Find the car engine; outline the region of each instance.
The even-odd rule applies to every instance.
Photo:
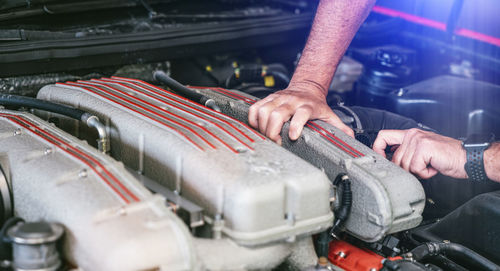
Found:
[[[498,102],[500,91],[500,41],[471,34],[466,23],[451,37],[435,25],[432,1],[421,0],[422,14],[410,14],[405,5],[379,0],[340,62],[326,98],[334,113],[355,132],[354,138],[322,120],[309,120],[297,141],[288,139],[289,121],[281,129],[282,141],[279,145],[248,124],[249,107],[270,94],[287,87],[311,25],[317,1],[286,0],[146,1],[7,1],[0,6],[0,270],[71,270],[75,271],[102,270],[328,270],[363,271],[422,270],[427,271],[500,270],[500,212],[500,186],[495,183],[469,183],[439,175],[424,181],[389,161],[395,149],[386,148],[387,159],[371,149],[379,130],[416,128],[459,138],[479,132],[500,133]],[[463,4],[466,19],[474,12],[462,1],[454,1],[448,24],[456,23],[453,16]],[[470,43],[480,49],[468,51]]]

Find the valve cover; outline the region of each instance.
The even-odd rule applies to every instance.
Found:
[[[0,109],[0,165],[7,178],[13,195],[14,211],[16,215],[28,221],[47,221],[59,223],[65,227],[64,246],[64,256],[72,264],[86,270],[199,270],[198,262],[192,238],[186,226],[173,212],[165,207],[165,199],[152,194],[125,170],[122,164],[99,152],[89,145],[31,114]]]
[[[283,240],[293,241],[297,236],[308,235],[325,230],[332,224],[333,215],[330,209],[330,186],[328,178],[322,171],[264,137],[241,122],[192,102],[173,93],[139,80],[113,77],[96,80],[72,82],[46,86],[39,91],[38,98],[77,107],[95,114],[108,126],[111,136],[111,155],[129,167],[152,179],[157,180],[170,189],[203,207],[216,232],[219,228],[222,233],[242,245],[253,246]],[[85,127],[74,127],[74,121],[61,119],[61,126],[70,131],[77,131]]]
[[[358,141],[348,136],[337,128],[320,121],[310,121],[306,125],[300,138],[293,142],[288,139],[288,122],[282,129],[283,147],[289,150],[324,171],[332,181],[341,173],[347,173],[351,179],[353,194],[353,203],[350,215],[345,225],[347,231],[358,238],[368,242],[373,242],[379,240],[387,234],[413,228],[419,224],[422,219],[421,215],[425,205],[425,196],[423,188],[419,181],[412,175],[379,155]],[[254,97],[236,90],[229,90],[220,88],[190,87],[209,98],[213,98],[221,108],[223,113],[247,123],[249,107],[258,100]]]

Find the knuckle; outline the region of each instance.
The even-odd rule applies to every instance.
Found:
[[[278,120],[282,119],[283,114],[281,110],[278,109],[273,111],[270,114],[270,118],[274,120]]]
[[[415,128],[410,128],[412,129],[409,129],[407,133],[409,136],[413,136],[417,135],[420,130]]]
[[[268,106],[262,106],[258,108],[258,114],[261,115],[266,115],[268,114],[270,110],[269,110]]]

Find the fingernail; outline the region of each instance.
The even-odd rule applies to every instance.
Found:
[[[282,144],[282,139],[280,139],[282,138],[278,139],[276,143],[281,146]]]

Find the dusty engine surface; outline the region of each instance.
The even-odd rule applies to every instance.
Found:
[[[246,125],[246,111],[255,98],[236,91],[201,88],[197,91],[215,100],[222,109],[222,113],[214,111],[164,89],[136,79],[114,77],[47,85],[38,92],[38,99],[76,107],[99,117],[105,125],[111,144],[109,156],[68,133],[94,143],[97,135],[77,121],[58,114],[36,111],[41,116],[58,124],[65,132],[27,113],[2,112],[3,141],[10,140],[2,152],[2,167],[12,188],[15,205],[14,212],[28,221],[44,220],[61,223],[66,229],[65,254],[72,264],[94,270],[135,270],[155,267],[167,270],[197,270],[270,269],[287,260],[299,268],[314,264],[315,256],[310,235],[328,230],[334,222],[333,209],[341,203],[333,181],[342,174],[347,174],[352,180],[353,205],[344,227],[351,235],[365,241],[378,241],[388,234],[415,227],[420,222],[425,198],[420,184],[415,178],[336,129],[318,121],[309,123],[301,138],[297,142],[284,141],[284,148],[267,139]],[[120,265],[113,264],[114,259],[137,249],[143,252]],[[177,251],[167,257],[152,251],[173,251]],[[34,196],[40,186],[44,189],[42,197]],[[43,175],[39,182],[29,182],[30,178]],[[107,253],[112,253],[105,262],[98,260]],[[149,190],[162,194],[154,196]],[[105,243],[96,250],[97,243]],[[230,253],[233,257],[223,260]],[[25,170],[29,166],[36,170]]]
[[[157,180],[173,191],[202,206],[210,217],[219,223],[223,233],[242,245],[259,245],[279,240],[293,239],[297,236],[319,232],[330,226],[333,218],[329,205],[329,182],[324,173],[235,120],[166,91],[137,80],[115,78],[98,80],[71,82],[44,87],[38,94],[38,98],[75,106],[95,114],[108,123],[111,134],[111,156],[152,179]]]
[[[48,221],[60,223],[66,230],[64,241],[64,249],[67,260],[85,270],[143,270],[156,268],[174,270],[193,270],[198,268],[193,242],[187,227],[173,212],[166,207],[163,198],[154,195],[126,171],[122,164],[99,152],[94,148],[31,114],[5,110],[0,110],[0,164],[12,191],[15,214],[29,221]],[[42,257],[48,251],[41,250]]]
[[[373,242],[381,239],[387,234],[412,228],[418,225],[422,219],[421,215],[425,204],[425,196],[422,186],[415,177],[377,154],[372,150],[361,143],[346,135],[337,128],[320,121],[310,121],[305,127],[301,137],[296,142],[291,142],[287,136],[283,136],[283,146],[300,157],[324,171],[332,181],[341,173],[348,173],[353,183],[353,207],[349,218],[346,223],[347,231],[358,238],[368,242]],[[243,121],[247,120],[249,106],[258,100],[254,97],[236,90],[228,90],[220,88],[212,88],[194,87],[199,93],[215,100],[224,113]],[[288,125],[285,125],[282,135],[288,134]]]

